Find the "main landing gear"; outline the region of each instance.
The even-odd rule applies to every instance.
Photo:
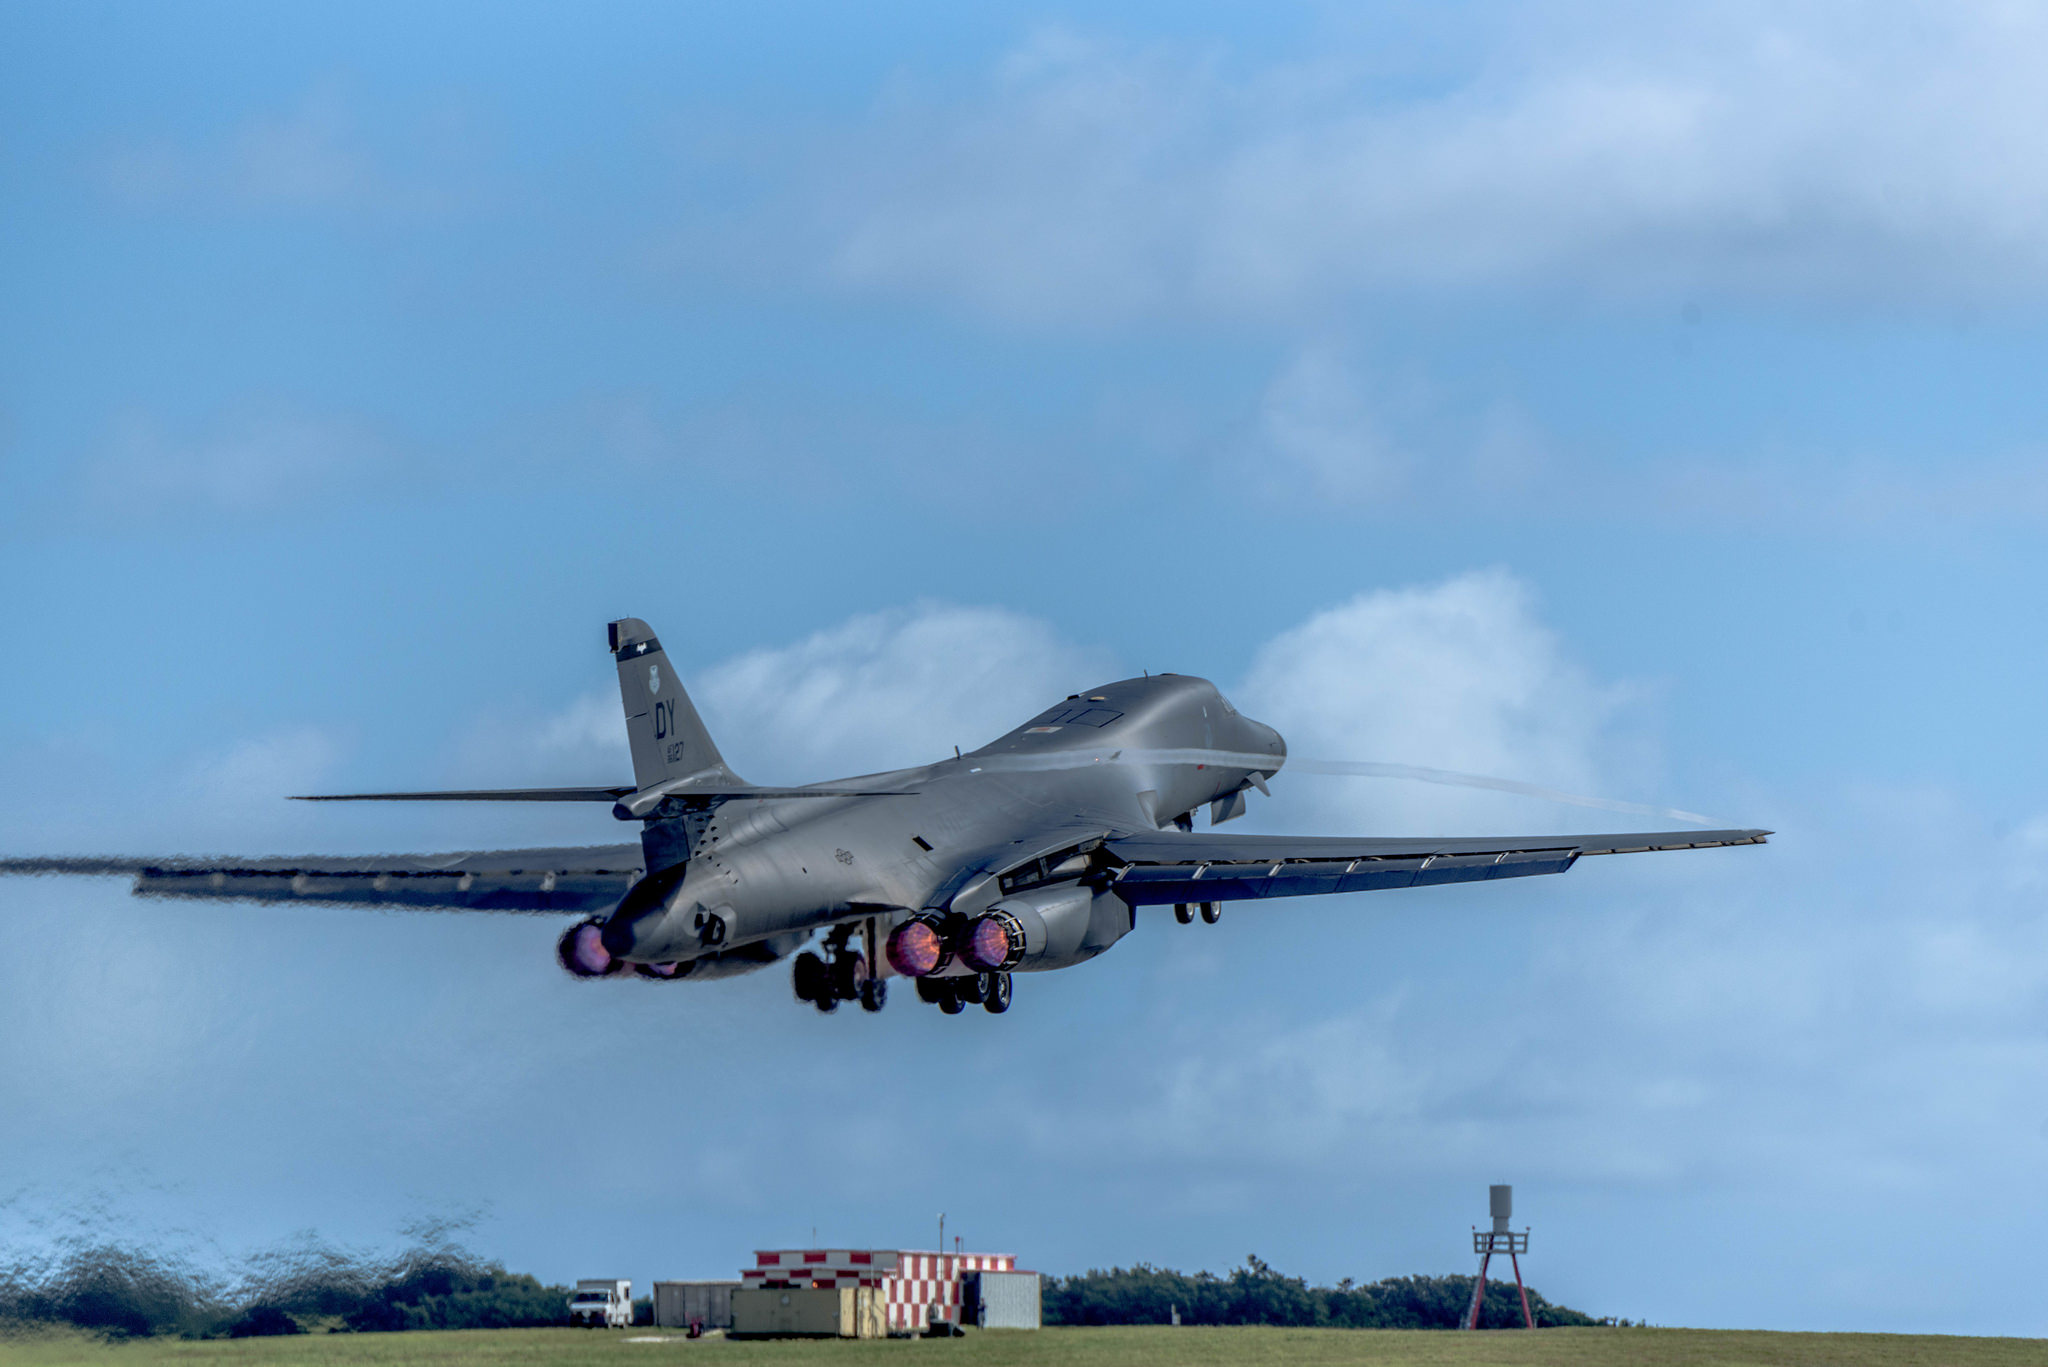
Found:
[[[1177,921],[1184,925],[1193,923],[1198,908],[1203,923],[1214,925],[1220,921],[1221,902],[1209,901],[1197,904],[1181,903],[1174,904],[1174,913]]]
[[[1008,972],[986,972],[974,975],[953,977],[925,977],[916,979],[916,989],[921,1000],[938,1005],[945,1014],[958,1015],[970,1004],[979,1004],[990,1014],[1002,1014],[1009,1009],[1013,998],[1012,974]]]
[[[879,1012],[887,1002],[887,982],[872,975],[868,958],[850,945],[852,926],[835,927],[824,943],[825,957],[807,949],[795,958],[792,969],[792,984],[797,999],[812,1003],[821,1014],[835,1011],[841,1001],[857,1001],[865,1012]]]

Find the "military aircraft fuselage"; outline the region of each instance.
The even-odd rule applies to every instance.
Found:
[[[977,914],[1001,897],[1003,875],[1092,835],[1161,829],[1211,803],[1224,802],[1281,768],[1287,750],[1277,730],[1237,713],[1210,681],[1165,675],[1119,681],[1076,695],[978,750],[925,766],[816,785],[890,789],[893,795],[733,802],[648,823],[648,879],[607,922],[602,939],[613,957],[635,963],[679,962],[851,918],[926,910]],[[1128,909],[1117,904],[1116,913],[1128,931]]]

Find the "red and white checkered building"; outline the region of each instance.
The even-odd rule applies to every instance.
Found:
[[[756,1267],[741,1270],[743,1288],[872,1286],[883,1289],[889,1330],[921,1331],[929,1321],[930,1307],[938,1304],[941,1316],[957,1324],[962,1315],[962,1274],[975,1271],[1016,1272],[1014,1255],[950,1253],[909,1250],[782,1250],[755,1252]]]

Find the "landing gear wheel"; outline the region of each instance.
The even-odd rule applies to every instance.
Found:
[[[943,1004],[949,994],[948,980],[931,977],[919,977],[914,979],[916,993],[920,1000],[935,1005]]]
[[[834,995],[840,1000],[853,1000],[857,998],[860,984],[865,978],[867,973],[864,957],[854,952],[842,952],[832,963],[830,973],[830,987]]]
[[[821,1014],[830,1014],[836,1011],[839,1005],[837,998],[827,994],[823,994],[813,1000],[813,1004]]]
[[[871,1013],[879,1012],[884,1008],[887,998],[887,982],[879,979],[866,979],[860,984],[858,1003],[864,1011]]]
[[[979,1004],[983,1001],[989,978],[994,975],[984,973],[954,980],[956,994],[964,1004]]]
[[[806,951],[796,957],[792,970],[792,981],[793,989],[798,1000],[814,1002],[827,995],[827,971],[823,960],[814,952]]]
[[[1184,903],[1176,903],[1173,908],[1175,917],[1178,923],[1184,925],[1192,924],[1194,918],[1194,908],[1192,904]]]
[[[940,1009],[947,1015],[959,1015],[964,1009],[965,1003],[956,987],[949,986],[944,995],[939,1002]]]
[[[1221,911],[1221,903],[1214,901],[1200,903],[1200,913],[1203,921],[1207,924],[1214,925],[1220,921]]]
[[[991,982],[984,992],[982,1005],[987,1012],[994,1015],[1000,1015],[1007,1011],[1011,1005],[1013,994],[1012,976],[1008,971],[989,975]]]

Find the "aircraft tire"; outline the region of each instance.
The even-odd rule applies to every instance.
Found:
[[[884,1007],[887,999],[887,985],[885,981],[877,979],[867,979],[861,983],[859,991],[859,1002],[862,1009],[870,1013],[880,1012]]]
[[[947,1015],[959,1015],[964,1009],[965,1003],[956,988],[946,992],[939,1002],[940,1009]]]
[[[840,1000],[853,1000],[857,998],[859,986],[866,974],[865,957],[849,950],[840,955],[830,967],[828,980],[830,989]]]
[[[1003,1014],[1009,1009],[1013,996],[1012,974],[1005,972],[989,975],[993,981],[984,994],[982,1005],[986,1011],[993,1015]]]
[[[1175,903],[1174,908],[1174,914],[1178,924],[1187,925],[1193,922],[1195,914],[1193,905],[1188,903]]]
[[[994,975],[986,973],[980,973],[968,977],[954,980],[956,994],[964,1004],[980,1004],[984,1001],[989,979]]]
[[[816,1001],[825,995],[827,972],[825,964],[818,955],[810,951],[806,951],[796,957],[792,970],[792,984],[796,997],[802,1001]]]
[[[1221,913],[1221,903],[1216,901],[1200,903],[1200,914],[1205,924],[1214,925],[1220,921]]]

